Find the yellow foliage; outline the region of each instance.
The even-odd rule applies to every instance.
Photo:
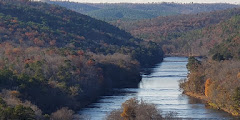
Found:
[[[213,108],[218,109],[219,109],[218,105],[214,104],[216,103],[209,102],[208,105]]]
[[[134,118],[135,116],[135,110],[138,103],[138,102],[135,98],[131,98],[133,99],[128,100],[124,103],[122,104],[123,110],[122,114],[121,112],[121,117],[125,118],[123,119],[126,120],[130,120]]]
[[[205,96],[207,96],[208,98],[209,92],[209,87],[211,84],[211,82],[210,78],[208,78],[205,83]]]
[[[124,117],[125,119],[129,117],[128,112],[129,114],[129,107],[124,107],[122,114],[121,112],[121,117]]]
[[[238,77],[240,80],[240,71],[237,75],[237,79]]]
[[[134,108],[131,107],[133,106],[124,106],[123,112],[121,113],[121,117],[125,118],[123,119],[126,120],[131,120],[134,116]]]
[[[12,96],[17,97],[21,94],[19,92],[14,90],[15,91],[12,91],[10,92]]]

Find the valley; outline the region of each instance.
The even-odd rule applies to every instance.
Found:
[[[158,3],[143,4],[123,3],[100,3],[79,3],[63,1],[44,1],[46,2],[23,0],[0,0],[0,115],[0,119],[78,119],[82,118],[85,113],[92,115],[89,106],[99,100],[109,100],[106,94],[119,90],[126,90],[126,95],[120,96],[110,93],[110,97],[118,97],[110,100],[107,113],[110,114],[112,110],[119,108],[124,101],[136,96],[156,105],[156,109],[163,110],[163,120],[167,112],[176,112],[180,114],[172,117],[181,118],[217,118],[221,116],[232,118],[240,115],[240,61],[240,6],[232,4],[198,4]],[[185,111],[174,106],[181,106],[181,99],[185,99],[184,106],[190,110],[200,110],[202,114],[198,116],[192,116]],[[206,102],[188,103],[185,102],[193,100],[183,94],[204,96]],[[163,100],[170,96],[166,93],[172,94],[175,101],[170,105]],[[232,116],[221,111],[214,110],[203,107],[205,104],[211,108],[225,111],[233,115]],[[126,119],[130,119],[125,107],[122,113]],[[162,85],[170,86],[166,92],[161,94],[165,89]],[[106,102],[99,102],[101,108]],[[170,89],[174,84],[174,94]],[[112,100],[122,101],[113,104]],[[148,94],[155,98],[149,99]],[[163,101],[157,101],[161,96]],[[199,105],[199,109],[192,108]],[[153,70],[146,71],[147,67]],[[186,97],[175,98],[182,95]],[[177,91],[180,86],[181,92]],[[161,91],[156,93],[155,89]],[[118,118],[122,118],[119,113]],[[153,74],[161,74],[156,76]]]

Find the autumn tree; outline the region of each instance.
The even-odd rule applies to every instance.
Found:
[[[74,111],[67,109],[69,108],[63,107],[65,108],[62,108],[51,114],[51,116],[50,120],[73,120]]]
[[[128,120],[152,120],[150,119],[156,120],[160,120],[164,119],[160,113],[160,112],[156,107],[154,104],[149,104],[142,100],[140,101],[135,98],[132,98],[126,101],[122,104],[122,108],[121,109],[112,111],[111,114],[106,118],[109,120],[123,120],[121,119]]]
[[[211,84],[211,80],[209,79],[207,79],[205,83],[205,96],[208,96],[209,94],[209,90],[210,92],[209,87]]]

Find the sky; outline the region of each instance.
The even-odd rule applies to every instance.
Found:
[[[183,3],[192,3],[190,2],[197,3],[227,3],[236,4],[240,4],[240,0],[69,0],[71,1],[87,3],[124,3],[122,2],[127,3],[145,3],[160,2],[158,3],[164,2],[168,2]]]

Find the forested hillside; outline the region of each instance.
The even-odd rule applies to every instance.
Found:
[[[189,71],[188,79],[181,81],[180,86],[187,95],[200,96],[208,101],[208,105],[217,109],[221,109],[234,115],[240,115],[240,91],[240,61],[240,35],[240,9],[238,8],[224,10],[207,13],[202,13],[187,15],[181,15],[162,17],[147,20],[124,22],[126,21],[118,21],[113,24],[129,32],[134,36],[145,40],[146,41],[152,41],[161,44],[163,50],[166,54],[173,55],[196,56],[205,56],[204,59],[198,60],[193,57],[190,57],[187,67]]]
[[[136,22],[116,22],[115,25],[120,27],[120,28],[130,32],[134,36],[145,40],[146,41],[152,41],[163,44],[163,49],[166,54],[184,55],[188,55],[192,54],[197,56],[202,55],[206,55],[210,49],[212,47],[216,44],[220,43],[227,36],[233,34],[231,28],[230,31],[226,31],[228,27],[235,27],[231,25],[216,25],[218,24],[240,14],[240,8],[235,8],[226,10],[207,13],[202,13],[191,15],[182,15],[163,17],[159,17],[154,19],[148,20],[144,20]]]
[[[31,2],[27,0],[0,0],[0,93],[0,119],[60,119],[73,119],[74,110],[78,110],[93,101],[97,99],[98,96],[115,87],[136,87],[141,79],[140,74],[140,67],[152,65],[162,60],[163,56],[163,51],[168,54],[205,56],[209,59],[199,61],[192,57],[189,60],[188,68],[190,72],[187,80],[183,81],[180,85],[186,93],[191,91],[197,94],[206,95],[210,105],[227,111],[235,115],[239,115],[240,107],[239,103],[240,93],[240,72],[239,67],[240,45],[240,25],[240,9],[237,8],[207,13],[198,13],[205,11],[211,11],[228,8],[237,7],[236,5],[220,4],[171,4],[167,3],[159,4],[86,4],[63,2],[58,2],[64,5],[66,4],[71,10],[51,4],[38,2]],[[99,19],[110,21],[119,28],[104,22],[79,13],[77,12],[85,12]],[[136,21],[123,21],[126,20],[136,20],[150,18],[152,19]],[[108,11],[113,8],[117,8],[112,11]],[[128,30],[130,33],[123,31]]]
[[[203,41],[207,36],[211,36],[209,41],[206,43],[212,44],[216,41],[220,43],[219,44],[211,45],[210,51],[208,54],[208,58],[200,61],[192,57],[189,58],[189,62],[187,66],[190,73],[187,80],[181,82],[180,87],[183,88],[184,92],[188,94],[193,94],[192,93],[205,96],[207,101],[209,105],[215,108],[224,110],[234,115],[240,115],[240,72],[240,23],[240,16],[238,15],[228,20],[217,25],[211,27],[206,29],[209,31],[204,34],[198,34],[200,40],[201,37]],[[214,32],[218,36],[212,36]],[[215,37],[220,39],[214,39]],[[203,44],[206,44],[204,41]]]
[[[137,11],[134,11],[132,9],[136,10],[140,6],[143,11],[146,6],[126,4],[116,4],[115,9],[108,7],[112,4],[102,4],[102,6],[95,4],[87,4],[98,9],[92,10],[96,17],[103,20],[109,21],[120,28],[129,32],[134,36],[148,42],[152,42],[157,43],[162,46],[163,51],[167,54],[171,55],[192,56],[204,56],[204,59],[199,60],[193,57],[190,57],[187,67],[189,71],[188,79],[186,79],[180,82],[180,86],[186,94],[200,96],[208,101],[209,106],[226,111],[234,115],[239,115],[240,113],[240,62],[240,35],[240,9],[236,5],[235,8],[218,11],[208,12],[212,10],[206,8],[202,12],[200,7],[198,12],[194,8],[186,13],[187,7],[184,12],[180,13],[177,12],[172,8],[163,16],[159,14],[158,15],[154,14],[154,10],[158,10],[152,6],[152,14],[160,17],[155,18],[146,12],[143,14]],[[141,16],[147,15],[143,18],[133,16],[124,19],[127,15],[126,11],[131,11],[128,13],[137,13],[134,15]],[[161,4],[163,5],[167,5],[168,7],[179,6],[175,4]],[[132,20],[138,20],[136,21],[124,21],[125,19]],[[122,5],[126,7],[125,9],[121,9]],[[140,20],[146,18],[150,18],[152,19]],[[177,8],[180,12],[183,9]],[[185,15],[179,15],[183,13]],[[167,16],[169,15],[175,15],[173,16]],[[193,13],[195,14],[188,14]]]
[[[0,3],[0,79],[0,119],[25,119],[29,118],[36,119],[58,119],[59,116],[69,116],[71,118],[74,112],[66,108],[77,110],[95,100],[100,95],[106,91],[114,87],[123,87],[136,86],[141,79],[139,70],[140,66],[150,65],[162,60],[163,53],[156,43],[151,42],[147,43],[140,39],[136,39],[128,33],[102,21],[94,19],[85,15],[57,6],[38,2],[31,2],[27,0],[2,0]],[[52,114],[55,110],[59,110]]]
[[[154,18],[160,16],[166,16],[184,14],[191,14],[203,12],[207,12],[226,9],[230,8],[237,7],[237,5],[225,4],[188,4],[166,3],[152,3],[144,4],[122,3],[118,4],[110,3],[102,3],[98,4],[88,3],[64,2],[58,1],[52,1],[48,3],[55,4],[56,4],[70,9],[90,16],[98,19],[106,21],[111,22],[119,20],[123,21],[127,21],[131,20],[132,21],[136,20],[149,19]]]

